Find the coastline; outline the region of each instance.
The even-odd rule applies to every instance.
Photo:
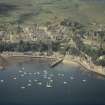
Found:
[[[36,61],[38,60],[40,62],[48,62],[50,65],[52,62],[56,62],[54,61],[59,60],[61,55],[58,55],[57,57],[53,55],[54,56],[43,56],[29,55],[5,55],[1,54],[0,67],[0,69],[4,68],[4,67],[15,63],[28,62],[32,61]],[[65,59],[61,62],[65,64],[70,64],[72,66],[78,67],[82,67],[88,71],[90,71],[101,75],[105,76],[105,69],[104,67],[95,65],[91,62],[91,65],[85,60],[82,59],[81,61],[80,57],[78,57],[70,55],[67,55],[63,58]]]
[[[74,57],[70,55],[67,55],[64,60],[64,63],[68,64],[72,64],[77,65],[82,67],[88,71],[93,72],[100,75],[105,76],[105,68],[101,66],[94,65],[93,62],[90,66],[89,64],[90,63],[88,63],[84,60],[81,61],[79,57]],[[92,66],[91,67],[91,65],[92,65]]]
[[[72,60],[70,60],[64,59],[63,62],[65,64],[69,64],[74,66],[78,66],[80,65],[76,62]]]
[[[17,54],[13,52],[13,53],[8,54],[8,53],[5,54],[1,53],[0,58],[0,70],[4,68],[9,66],[10,65],[17,63],[32,62],[38,62],[42,63],[45,62],[49,64],[47,65],[51,65],[53,61],[54,62],[59,61],[60,60],[59,56],[57,57],[53,55],[51,56],[44,55],[46,56],[42,55],[37,55],[34,53],[33,53],[30,55],[31,54],[27,55],[29,54],[17,53]]]

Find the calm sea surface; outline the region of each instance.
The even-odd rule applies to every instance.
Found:
[[[32,63],[25,63],[15,64],[10,66],[4,70],[2,71],[0,71],[0,105],[105,105],[105,78],[101,77],[98,76],[98,75],[88,72],[87,72],[84,70],[80,70],[80,68],[78,67],[73,67],[73,65],[71,65],[61,64],[54,68],[50,69],[46,63],[30,62]]]

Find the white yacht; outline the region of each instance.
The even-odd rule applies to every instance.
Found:
[[[47,81],[46,87],[48,88],[52,88],[51,84],[48,82]]]
[[[24,75],[28,74],[26,73],[28,72],[24,72]]]
[[[32,82],[32,80],[28,80],[28,82]]]
[[[22,86],[21,89],[25,89],[27,87]]]
[[[40,75],[40,72],[37,72],[37,75]]]
[[[66,80],[64,83],[65,84],[67,84]]]
[[[45,73],[43,74],[48,74],[47,70],[42,71]]]
[[[34,82],[37,82],[39,80],[35,79],[34,78]]]
[[[28,84],[29,87],[33,85],[29,84]]]
[[[14,77],[13,79],[16,80],[18,78]]]
[[[34,75],[36,75],[36,72],[34,72]]]
[[[51,77],[48,77],[49,80],[51,80]]]
[[[1,83],[5,82],[3,81],[5,80],[0,80]]]
[[[72,80],[74,80],[74,77],[72,76],[69,78]]]
[[[61,74],[62,77],[64,77],[64,74]]]
[[[38,85],[42,85],[42,82],[38,82]]]
[[[82,82],[86,82],[85,78],[84,80],[83,78]]]
[[[22,73],[24,71],[20,70],[19,69],[19,73]]]
[[[19,75],[22,77],[24,77],[24,74]]]
[[[52,78],[50,81],[51,82],[53,82]]]

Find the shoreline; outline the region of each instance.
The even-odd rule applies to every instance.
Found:
[[[72,60],[69,61],[69,60],[64,59],[63,62],[65,64],[71,64],[75,66],[79,66],[79,64]]]
[[[6,64],[6,66],[10,65],[14,63],[26,62],[29,61],[27,62],[32,61],[34,61],[39,60],[37,61],[41,60],[39,61],[45,61],[49,63],[51,63],[57,60],[58,59],[59,61],[60,57],[60,54],[59,57],[55,57],[54,55],[52,56],[37,56],[33,55],[35,56],[31,55],[23,55],[25,56],[19,55],[10,55],[12,56],[8,55],[2,55],[1,53],[1,59],[4,59],[0,61],[1,65],[0,63],[0,69],[4,68],[4,64]],[[102,66],[97,66],[92,63],[91,64],[90,66],[89,63],[85,60],[80,60],[80,57],[76,57],[71,55],[66,55],[63,61],[61,62],[64,64],[70,64],[72,66],[79,67],[80,66],[87,70],[88,71],[90,71],[101,75],[105,76],[105,68],[101,67]]]
[[[64,63],[70,64],[74,64],[82,67],[88,71],[93,72],[100,75],[105,77],[105,68],[104,68],[101,66],[97,66],[93,64],[92,63],[92,67],[84,60],[80,61],[80,58],[71,56],[72,55],[68,56],[70,55],[66,56],[65,60],[64,58]]]
[[[49,65],[53,63],[51,62],[54,62],[58,60],[60,60],[60,58],[58,57],[53,56],[55,55],[51,56],[47,56],[39,55],[34,56],[36,55],[5,55],[1,54],[0,61],[0,70],[4,68],[9,66],[10,65],[17,63],[31,62],[41,62],[39,63],[45,62],[49,64]],[[5,63],[5,67],[4,65]]]

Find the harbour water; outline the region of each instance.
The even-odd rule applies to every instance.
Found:
[[[93,73],[83,70],[82,71],[80,67],[76,67],[72,65],[66,64],[61,64],[53,68],[49,68],[47,63],[32,62],[30,63],[26,62],[28,63],[22,63],[14,64],[10,66],[9,66],[5,69],[6,70],[0,71],[0,105],[105,105],[105,78]]]

